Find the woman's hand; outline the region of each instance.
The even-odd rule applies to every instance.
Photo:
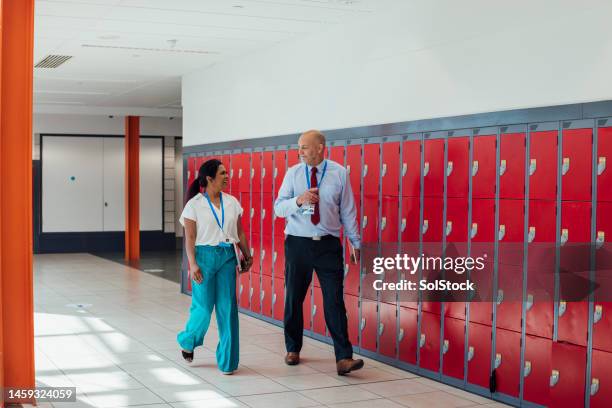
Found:
[[[203,277],[202,272],[197,264],[193,264],[195,265],[190,265],[189,270],[190,273],[192,278],[197,284],[201,284],[203,280]]]

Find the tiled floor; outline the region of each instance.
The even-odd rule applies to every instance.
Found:
[[[303,363],[293,368],[283,363],[284,349],[282,332],[280,328],[246,316],[240,315],[241,366],[234,376],[221,376],[216,367],[214,354],[217,338],[214,320],[203,347],[196,350],[196,358],[190,366],[182,360],[175,338],[177,332],[185,323],[191,298],[180,294],[177,283],[88,254],[39,255],[35,257],[35,318],[36,370],[38,386],[77,386],[78,403],[52,404],[57,407],[122,407],[126,406],[191,408],[278,407],[366,407],[503,407],[494,402],[368,359],[364,369],[345,377],[336,376],[331,346],[306,338],[302,354]]]

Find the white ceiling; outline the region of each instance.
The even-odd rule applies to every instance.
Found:
[[[319,31],[329,26],[372,13],[386,2],[382,0],[73,0],[36,0],[34,65],[50,54],[69,55],[74,57],[56,69],[34,68],[34,95],[35,111],[71,112],[114,109],[128,113],[146,109],[149,115],[180,115],[181,95],[181,75],[248,53],[256,52],[280,42]]]

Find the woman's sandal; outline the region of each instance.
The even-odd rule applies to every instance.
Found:
[[[182,356],[185,360],[186,362],[190,363],[192,362],[194,357],[194,351],[188,352],[184,350],[181,350]]]

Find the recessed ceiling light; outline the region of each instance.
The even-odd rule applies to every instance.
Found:
[[[97,39],[108,40],[115,40],[120,38],[120,36],[118,35],[102,35],[97,37],[99,38]]]

